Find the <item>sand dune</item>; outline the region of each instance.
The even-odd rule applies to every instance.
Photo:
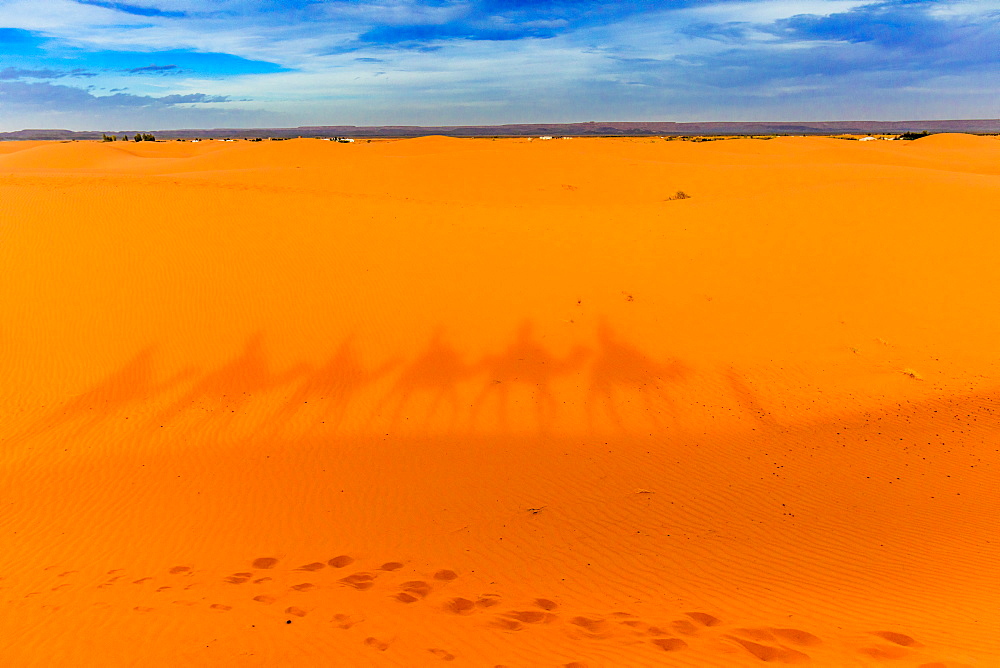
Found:
[[[826,138],[742,139],[696,143],[653,139],[465,140],[438,137],[369,142],[0,143],[0,308],[0,530],[0,663],[12,666],[559,666],[564,667],[805,665],[958,668],[1000,665],[997,502],[999,283],[1000,139],[939,134],[912,142],[855,142]]]

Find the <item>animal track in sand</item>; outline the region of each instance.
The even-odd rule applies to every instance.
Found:
[[[698,634],[698,629],[690,620],[675,620],[670,623],[671,629],[675,632],[684,635],[692,636]]]
[[[454,614],[458,614],[462,615],[466,614],[470,614],[476,609],[476,603],[469,599],[461,597],[457,597],[448,601],[445,605],[446,610]]]
[[[671,651],[671,652],[685,649],[689,646],[685,641],[679,638],[660,638],[650,641],[655,645],[666,651]]]
[[[379,570],[388,571],[394,571],[403,568],[404,564],[397,562],[387,562],[382,564],[379,568]]]
[[[873,632],[872,634],[898,645],[906,647],[922,647],[922,645],[913,638],[907,635],[900,633],[888,631]]]
[[[431,588],[429,584],[423,581],[408,581],[400,585],[401,591],[392,598],[404,603],[412,603],[425,598],[431,593]]]
[[[335,568],[342,568],[354,563],[355,560],[351,557],[347,555],[342,555],[335,557],[328,560],[328,565]]]
[[[325,568],[326,564],[319,562],[314,562],[299,567],[295,570],[304,571],[315,571]]]
[[[709,614],[700,612],[687,612],[685,614],[697,622],[705,626],[710,627],[720,625],[721,621],[717,618]]]
[[[809,657],[810,648],[825,646],[826,653],[836,646],[803,629],[761,624],[734,625],[714,614],[696,610],[679,611],[660,619],[643,619],[627,611],[601,611],[574,606],[571,601],[549,597],[528,597],[514,602],[502,600],[498,592],[481,593],[462,587],[462,577],[453,569],[421,567],[401,560],[361,562],[370,570],[349,571],[340,577],[340,570],[357,563],[354,557],[342,555],[323,561],[295,560],[305,565],[282,567],[273,556],[253,560],[254,568],[266,568],[268,575],[252,570],[226,573],[181,565],[163,568],[173,585],[164,585],[160,576],[148,576],[130,580],[124,569],[112,569],[100,587],[132,583],[154,586],[123,588],[135,600],[119,603],[123,609],[138,614],[156,613],[155,593],[177,592],[194,587],[202,590],[196,600],[173,600],[173,604],[221,613],[230,611],[242,601],[260,604],[249,607],[258,614],[279,616],[280,623],[306,617],[328,620],[332,630],[363,629],[357,638],[377,652],[388,651],[395,639],[367,634],[385,632],[364,626],[368,611],[364,606],[347,614],[336,611],[340,605],[371,606],[379,618],[402,608],[420,609],[430,623],[433,615],[472,617],[472,624],[487,633],[518,635],[565,633],[583,646],[589,643],[647,647],[646,651],[690,654],[692,662],[703,654],[725,652],[744,657],[744,661],[793,665],[819,661],[818,657]],[[952,662],[936,661],[913,636],[897,631],[866,631],[869,641],[855,644],[840,642],[842,652],[853,654],[853,661],[900,661],[921,668],[969,668]],[[51,572],[52,580],[40,594],[53,599],[39,601],[39,605],[52,603],[76,581],[75,571]],[[424,660],[458,661],[453,651],[432,647],[424,652]],[[244,586],[254,590],[228,601],[224,594],[237,591],[228,585]],[[378,597],[358,596],[346,589],[377,592]],[[303,572],[312,574],[309,582],[301,582]],[[389,608],[377,607],[389,598]]]
[[[359,622],[353,619],[348,615],[341,613],[336,613],[331,620],[338,628],[345,630],[349,629]]]
[[[908,650],[898,646],[878,645],[860,648],[859,652],[875,659],[890,660],[894,660],[903,658],[909,654]]]
[[[766,645],[740,638],[735,636],[728,635],[723,636],[737,643],[758,659],[765,662],[769,662],[791,664],[805,663],[810,661],[810,657],[802,652],[781,646],[774,646]]]
[[[358,590],[364,591],[372,588],[374,584],[375,575],[371,573],[359,572],[340,579],[339,582]]]
[[[610,637],[611,633],[611,626],[608,621],[602,618],[593,618],[581,616],[577,616],[570,619],[569,622],[577,627],[585,637],[596,639],[601,639]]]
[[[771,628],[770,630],[774,635],[780,639],[797,645],[806,646],[817,646],[823,643],[821,639],[814,635],[801,630],[788,628]]]

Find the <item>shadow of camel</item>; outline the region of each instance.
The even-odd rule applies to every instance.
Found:
[[[438,411],[442,403],[446,402],[450,406],[449,429],[453,428],[459,413],[458,385],[474,374],[476,369],[466,364],[456,349],[444,341],[443,331],[439,327],[433,334],[427,346],[415,361],[404,367],[384,398],[376,405],[373,417],[389,412],[388,427],[393,430],[399,426],[404,411],[417,397],[426,397],[431,400],[423,419],[423,428]]]
[[[254,395],[272,390],[302,376],[311,368],[303,362],[277,374],[271,371],[265,352],[262,333],[257,332],[249,338],[240,354],[225,364],[201,377],[182,396],[152,418],[148,423],[151,428],[165,424],[189,410],[194,409],[205,411],[206,415],[199,422],[201,426],[211,423],[217,423],[221,429],[230,424],[236,415],[250,400]]]
[[[486,381],[471,405],[470,429],[476,429],[482,409],[489,403],[495,400],[497,425],[502,432],[509,431],[509,404],[511,391],[525,390],[531,393],[535,404],[537,426],[543,433],[547,432],[556,417],[558,402],[551,389],[551,384],[558,378],[581,368],[589,354],[589,350],[581,345],[574,347],[568,355],[561,358],[554,355],[535,340],[532,322],[525,320],[520,324],[514,341],[501,353],[485,358],[473,367],[486,373]]]
[[[665,425],[659,414],[665,411],[670,414],[671,420],[676,422],[677,415],[675,406],[669,391],[670,386],[682,380],[690,374],[690,368],[676,360],[664,363],[654,360],[634,346],[623,341],[613,330],[605,319],[598,324],[597,338],[599,346],[591,367],[590,379],[585,401],[589,429],[593,430],[598,420],[606,416],[617,429],[625,432],[630,431],[622,417],[619,405],[623,399],[628,400],[628,395],[641,395],[643,408],[652,426],[658,430]]]
[[[154,361],[156,346],[148,346],[82,393],[57,406],[51,411],[39,418],[11,440],[9,444],[36,437],[69,424],[77,424],[75,433],[77,437],[93,429],[116,412],[154,398],[195,375],[195,369],[187,368],[162,381],[158,381]]]
[[[321,424],[326,424],[329,429],[337,429],[345,418],[349,405],[357,393],[384,376],[399,364],[399,359],[393,359],[371,370],[364,365],[354,343],[353,336],[346,337],[327,361],[302,381],[288,400],[276,412],[269,421],[273,426],[273,433],[281,430],[298,414],[308,402],[322,402],[324,407],[320,414],[321,421],[313,424],[306,429],[305,434],[310,433]]]

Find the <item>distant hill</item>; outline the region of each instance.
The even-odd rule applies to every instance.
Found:
[[[980,133],[985,134],[1000,133],[1000,118],[973,120],[848,121],[814,122],[704,122],[686,123],[664,122],[605,122],[450,126],[305,126],[293,128],[266,128],[238,129],[234,128],[159,130],[146,128],[135,130],[74,131],[58,129],[30,129],[0,133],[0,140],[68,140],[101,139],[102,134],[132,135],[136,132],[153,132],[159,139],[248,137],[277,138],[346,136],[351,137],[414,137],[432,135],[459,137],[580,136],[790,135],[873,134],[893,134],[911,131]]]

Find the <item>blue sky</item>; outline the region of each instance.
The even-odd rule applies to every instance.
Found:
[[[0,130],[48,127],[75,129],[142,129],[322,125],[416,125],[623,120],[791,120],[1000,118],[1000,0],[859,0],[666,0],[662,2],[569,0],[0,0]]]

